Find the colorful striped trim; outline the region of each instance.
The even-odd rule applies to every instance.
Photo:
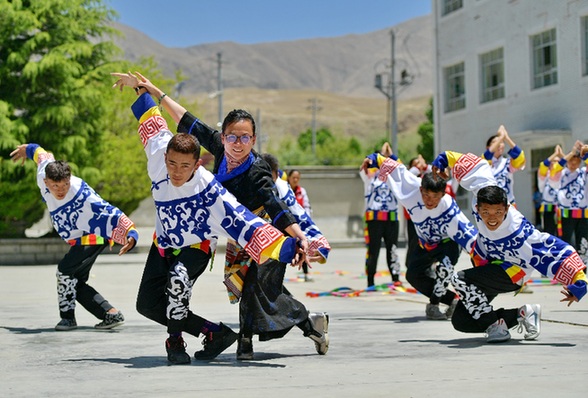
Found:
[[[539,207],[539,212],[543,213],[546,212],[553,212],[557,209],[556,205],[552,204],[541,204],[540,209]]]
[[[518,284],[518,282],[522,280],[525,276],[526,275],[522,268],[519,268],[521,267],[514,265],[512,265],[507,268],[505,268],[505,271],[508,275],[512,281],[513,283]]]
[[[172,253],[174,256],[178,256],[182,249],[189,248],[197,249],[202,251],[206,253],[210,253],[210,240],[206,240],[186,247],[174,249]],[[156,233],[154,231],[153,236],[153,242],[157,248],[159,253],[161,257],[165,257],[165,249],[163,249],[158,245]]]
[[[79,238],[69,240],[66,242],[72,246],[81,245],[85,246],[94,245],[101,245],[105,243],[106,239],[100,236],[93,234],[88,234],[90,235],[85,235]]]
[[[422,242],[419,238],[419,246],[427,251],[431,251],[438,247],[440,243],[441,244],[444,244],[450,241],[452,239],[448,238],[445,238],[439,242],[433,243],[428,243]]]
[[[588,209],[570,209],[560,208],[560,214],[562,218],[572,218],[577,219],[584,218],[588,218]]]
[[[396,211],[371,211],[371,210],[365,212],[365,220],[367,221],[371,221],[375,220],[380,221],[398,221],[398,215]]]

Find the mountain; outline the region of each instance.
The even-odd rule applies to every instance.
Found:
[[[169,48],[152,39],[147,35],[122,24],[114,23],[116,28],[123,33],[123,37],[115,39],[115,43],[123,50],[125,59],[136,61],[143,57],[152,57],[166,75],[172,78],[179,69],[186,78],[180,95],[197,98],[208,121],[216,119],[216,99],[210,99],[208,94],[217,91],[217,53],[222,52],[223,110],[243,107],[252,112],[261,112],[265,126],[271,125],[271,132],[291,134],[298,133],[310,127],[309,98],[319,98],[321,110],[318,114],[319,127],[326,125],[347,135],[365,135],[368,130],[379,129],[381,133],[386,129],[388,114],[386,97],[374,87],[375,73],[389,72],[391,53],[391,41],[390,28],[365,34],[354,34],[337,37],[254,44],[240,44],[232,42],[222,42],[198,45],[185,48]],[[415,131],[415,124],[424,121],[424,113],[433,90],[433,42],[432,15],[410,19],[393,27],[395,34],[395,51],[397,80],[403,68],[414,77],[412,84],[400,87],[397,92],[398,104],[399,131]],[[408,101],[407,108],[417,113],[403,113],[403,101]]]
[[[173,76],[175,71],[179,69],[188,77],[183,88],[186,94],[194,94],[202,92],[212,92],[216,90],[217,67],[216,54],[221,51],[223,64],[222,72],[224,88],[248,87],[285,90],[313,89],[351,96],[378,97],[383,95],[373,87],[376,63],[380,71],[386,71],[389,66],[391,47],[390,29],[379,30],[367,34],[280,42],[271,42],[247,45],[230,42],[222,42],[198,45],[185,48],[167,48],[148,36],[125,25],[115,23],[115,27],[123,33],[124,37],[114,41],[124,50],[125,58],[134,62],[143,56],[153,56],[166,75]],[[395,52],[397,75],[403,68],[415,76],[414,81],[402,94],[405,99],[432,94],[432,47],[433,43],[432,16],[428,15],[409,20],[393,27],[395,31]]]

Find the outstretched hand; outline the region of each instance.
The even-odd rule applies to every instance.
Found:
[[[134,88],[138,86],[140,82],[139,78],[129,71],[130,72],[124,73],[111,73],[111,75],[119,79],[113,84],[112,88],[118,88],[122,92],[124,86],[128,86]]]
[[[432,172],[434,180],[437,181],[439,177],[445,180],[447,180],[449,179],[449,175],[445,169],[442,170],[435,166],[432,166]]]
[[[573,302],[578,302],[579,300],[571,293],[567,287],[565,287],[564,288],[561,292],[565,297],[559,301],[562,302],[567,302],[567,306],[569,307]]]
[[[297,250],[295,255],[291,263],[292,268],[293,267],[298,267],[299,270],[302,269],[304,262],[308,262],[306,255],[306,253],[308,249],[308,242],[306,239],[300,240],[301,239],[297,240]]]
[[[20,159],[23,166],[27,158],[26,151],[28,144],[22,144],[16,147],[16,149],[10,153],[10,156],[13,162],[18,162]]]
[[[367,171],[371,165],[372,162],[370,158],[365,158],[362,163],[360,167],[360,170],[366,173],[367,173]]]
[[[118,254],[119,256],[124,254],[133,248],[136,244],[136,242],[134,238],[133,237],[129,237],[127,240],[127,241],[124,246],[120,249]]]

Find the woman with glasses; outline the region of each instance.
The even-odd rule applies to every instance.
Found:
[[[272,225],[293,237],[299,238],[299,242],[305,252],[308,261],[316,261],[321,258],[319,252],[310,252],[307,239],[287,205],[280,200],[273,181],[270,167],[253,149],[256,140],[254,119],[249,113],[241,109],[231,111],[225,118],[220,132],[209,127],[168,96],[142,75],[137,72],[135,88],[143,87],[162,105],[178,125],[178,133],[192,134],[215,158],[213,172],[220,183],[242,204],[258,216],[271,220]],[[232,303],[240,302],[240,331],[238,340],[237,359],[242,360],[253,359],[252,336],[257,333],[260,341],[283,337],[292,327],[297,326],[303,331],[304,336],[313,340],[318,354],[325,355],[328,349],[328,317],[326,313],[309,313],[303,304],[292,297],[283,284],[286,264],[271,260],[257,265],[234,240],[227,243],[225,267],[225,283]]]

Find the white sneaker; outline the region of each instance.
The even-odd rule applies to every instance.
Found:
[[[523,327],[526,332],[524,335],[524,340],[532,340],[536,339],[539,335],[541,331],[541,306],[538,304],[526,304],[518,309],[518,317],[519,325],[517,329],[519,333],[523,333]]]
[[[434,304],[428,303],[426,306],[426,318],[430,320],[446,320],[448,319],[446,313],[442,312],[438,304]]]
[[[322,312],[320,313],[310,313],[309,318],[312,324],[314,330],[320,333],[321,335],[320,337],[312,334],[308,337],[314,341],[316,350],[318,354],[323,355],[327,353],[329,346],[329,338],[328,331],[329,317],[327,313]]]
[[[487,343],[498,343],[508,341],[511,337],[504,319],[501,318],[487,328],[485,334],[486,332]]]

